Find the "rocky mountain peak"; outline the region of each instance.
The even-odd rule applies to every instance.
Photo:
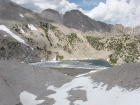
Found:
[[[44,17],[49,18],[47,19],[53,20],[59,23],[63,23],[63,15],[57,11],[56,11],[52,9],[47,9],[43,11],[42,11],[41,15]]]
[[[42,13],[45,12],[50,11],[48,12],[58,13],[59,13],[59,12],[53,9],[49,9],[51,8],[47,9],[46,9],[42,11]]]
[[[65,16],[67,14],[71,14],[71,13],[76,15],[79,16],[77,15],[82,15],[83,13],[79,10],[76,9],[72,10],[66,11]]]
[[[77,10],[72,10],[67,12],[66,12],[63,17],[63,24],[68,27],[70,28],[74,28],[81,31],[85,32],[90,31],[94,31],[101,32],[99,31],[103,32],[102,31],[110,32],[110,28],[108,24],[98,21],[96,21],[83,14],[81,11]]]

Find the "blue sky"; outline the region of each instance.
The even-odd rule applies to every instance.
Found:
[[[139,22],[140,16],[140,0],[10,0],[22,6],[32,10],[36,12],[40,13],[44,10],[50,8],[58,11],[63,14],[67,11],[74,9],[78,9],[86,15],[95,20],[104,22],[110,24],[121,24],[125,26],[126,27],[135,27],[139,25],[140,25],[140,20]]]
[[[107,1],[105,0],[67,0],[71,3],[74,3],[78,5],[78,8],[82,8],[84,10],[89,11],[95,7],[98,6],[99,3],[101,2],[105,3]]]

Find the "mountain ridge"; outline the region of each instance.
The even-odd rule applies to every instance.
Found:
[[[48,19],[48,17],[44,17],[40,14],[34,12],[30,10],[24,8],[10,1],[1,0],[0,3],[0,14],[1,12],[0,19],[0,43],[1,41],[0,50],[0,55],[1,53],[0,59],[16,60],[20,62],[30,63],[31,62],[38,62],[42,61],[51,60],[55,58],[58,60],[83,59],[87,58],[90,59],[101,59],[108,60],[112,64],[120,64],[139,61],[140,51],[139,44],[140,46],[139,27],[137,29],[125,28],[121,25],[109,25],[105,23],[93,20],[77,10],[73,10],[66,13],[66,17],[62,18],[67,21],[69,21],[64,23],[69,25],[73,22],[76,24],[69,28],[64,25],[53,20]],[[23,47],[22,51],[16,50],[20,48],[18,47]],[[84,18],[83,20],[78,18],[82,16]],[[85,25],[84,26],[83,31],[81,25]],[[71,13],[74,18],[76,19],[71,18]],[[60,14],[56,10],[55,13]],[[94,30],[91,30],[93,27],[94,25]],[[73,26],[75,27],[78,29],[74,29]],[[8,6],[10,8],[4,8]],[[12,46],[6,46],[10,44]],[[90,30],[88,31],[86,33],[86,30]],[[16,53],[18,56],[17,58]],[[35,52],[35,54],[32,53]],[[88,26],[90,27],[85,27]],[[74,15],[73,12],[74,11]]]
[[[56,20],[57,19],[52,19],[55,18],[60,18],[59,14],[60,15],[62,16],[59,12],[55,10],[49,9],[45,9],[46,13],[42,13],[44,12],[40,13],[45,17],[47,17],[51,20],[53,20],[62,24],[69,28],[73,28],[79,30],[83,32],[94,31],[99,32],[104,34],[105,33],[110,33],[115,34],[113,33],[122,34],[135,34],[139,33],[140,26],[137,26],[133,28],[129,27],[125,27],[121,24],[108,24],[104,22],[93,20],[95,19],[92,19],[86,15],[85,15],[79,10],[73,10],[67,11],[63,14],[63,17],[62,19],[61,17],[61,22]],[[47,10],[49,14],[52,11],[54,11],[57,13],[58,17],[55,15],[54,15],[55,17],[52,16],[51,18],[47,15],[44,15],[47,14],[47,13]],[[63,23],[62,21],[63,20]]]

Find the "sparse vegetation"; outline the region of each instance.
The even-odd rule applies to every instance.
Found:
[[[36,49],[40,51],[44,50],[44,49],[37,46]]]
[[[108,38],[108,39],[96,37],[88,36],[86,36],[86,38],[90,45],[94,48],[99,51],[102,50],[114,51],[113,52],[110,56],[109,54],[110,61],[112,64],[116,64],[119,59],[121,59],[125,61],[127,63],[132,62],[136,62],[136,61],[140,55],[139,51],[138,46],[140,43],[140,37],[137,36],[124,35],[117,37],[118,36]]]
[[[47,54],[52,54],[52,51],[47,51]]]
[[[64,56],[60,55],[58,55],[58,59],[63,60],[64,58]]]
[[[63,48],[63,50],[69,53],[70,54],[73,52],[69,49],[68,45],[64,45]]]
[[[0,48],[1,51],[5,50],[5,49],[2,45]]]
[[[51,25],[48,23],[45,23],[41,22],[40,21],[39,26],[43,31],[44,29],[44,31],[46,35],[46,37],[50,43],[50,46],[52,46],[52,43],[48,32],[50,28],[50,25],[52,30],[53,29],[54,31],[55,28]]]
[[[139,51],[140,49],[139,44],[140,46],[140,35],[135,36],[129,35],[123,35],[119,36],[115,36],[103,37],[99,37],[87,36],[85,37],[91,46],[95,49],[99,51],[103,50],[106,51],[112,51],[113,53],[109,55],[110,63],[115,64],[121,59],[122,60],[127,63],[132,62],[136,62],[138,59],[140,55]],[[76,50],[76,45],[83,42],[83,40],[82,40],[78,37],[76,33],[71,33],[67,35],[66,35],[62,32],[55,26],[49,23],[41,22],[39,23],[39,27],[43,30],[45,34],[40,34],[41,36],[46,37],[50,44],[50,46],[54,46],[53,45],[52,41],[51,36],[49,33],[49,31],[52,31],[57,38],[58,40],[58,42],[56,42],[56,46],[54,47],[62,49],[68,53],[71,54]],[[24,24],[14,24],[12,29],[16,32],[24,37],[29,42],[33,44],[34,43],[33,39],[25,36],[24,35],[21,31],[21,29],[25,31],[29,30],[28,25]],[[38,47],[37,45],[36,49],[40,51],[43,51],[48,54],[48,53],[50,54],[52,52],[48,52],[46,46],[42,47]],[[59,55],[58,58],[60,59],[64,59],[64,57]],[[31,31],[30,34],[32,33]]]
[[[58,29],[55,33],[55,35],[61,43],[65,42],[65,45],[63,46],[63,50],[69,53],[70,55],[74,49],[75,51],[75,47],[76,43],[82,43],[83,41],[78,37],[76,33],[72,33],[69,35],[64,35],[64,33],[63,33],[59,30]],[[56,45],[59,47],[61,47],[61,45],[59,44]]]
[[[12,30],[13,30],[19,34],[23,35],[22,34],[20,31],[20,28],[18,24],[14,24],[12,28]]]

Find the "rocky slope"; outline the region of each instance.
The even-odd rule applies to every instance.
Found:
[[[37,100],[44,100],[46,101],[42,104],[40,105],[51,105],[54,101],[55,100],[48,98],[44,98],[48,95],[54,93],[53,91],[46,91],[46,88],[51,84],[57,87],[59,87],[66,83],[71,81],[74,78],[72,77],[66,76],[54,70],[47,68],[41,68],[33,66],[31,66],[23,64],[13,61],[0,61],[0,103],[3,105],[33,105],[37,105]],[[24,102],[26,99],[27,98],[27,102],[24,104],[23,100]],[[24,97],[24,99],[20,98],[23,97]],[[35,104],[35,100],[36,100],[36,104]],[[33,97],[38,96],[35,98]]]
[[[99,59],[103,59],[107,60],[113,64],[119,64],[139,61],[140,52],[139,43],[140,43],[139,39],[139,26],[134,29],[126,28],[121,25],[109,25],[105,23],[93,20],[88,17],[84,15],[80,11],[76,10],[72,10],[66,13],[63,17],[63,22],[66,26],[52,20],[48,20],[47,16],[42,16],[42,14],[38,14],[33,12],[18,5],[10,1],[1,0],[0,3],[0,42],[1,42],[0,49],[0,59],[13,59],[17,60],[21,62],[29,63],[44,60],[51,60],[55,58],[58,60],[81,59],[88,58]],[[53,10],[49,10],[53,18],[57,13],[59,18],[59,13]],[[129,33],[131,35],[125,35],[125,33]],[[4,8],[8,6],[10,8]],[[74,23],[76,25],[71,25]],[[135,32],[135,35],[132,33]],[[69,26],[73,26],[69,28]],[[54,16],[53,14],[54,11]]]
[[[81,53],[81,57],[80,55],[79,58],[83,58],[85,54],[89,55],[94,49],[91,50],[91,52],[82,52],[79,50],[86,48],[85,46],[87,46],[87,48],[92,47],[87,43],[85,43],[86,41],[83,36],[82,37],[80,33],[75,33],[79,31],[69,29],[62,25],[53,23],[53,21],[51,21],[39,14],[35,13],[30,10],[24,8],[10,1],[1,0],[0,3],[0,24],[1,46],[1,59],[14,59],[20,61],[20,62],[24,61],[29,62],[34,62],[42,60],[40,59],[46,60],[50,60],[57,56],[58,59],[64,59],[77,58],[79,52]],[[15,43],[13,42],[18,42],[18,46],[22,43],[21,47],[22,47],[27,50],[25,51],[22,50],[23,57],[17,57],[15,52],[18,47],[13,45],[16,48],[12,49],[14,50],[13,54],[9,53],[9,48],[10,47],[7,47],[8,43]],[[26,60],[24,56],[29,56],[30,59]],[[7,48],[6,52],[7,55],[4,55],[5,51],[2,50]],[[77,49],[79,45],[80,45],[84,46],[78,49]],[[35,54],[29,54],[31,52],[35,52]],[[77,39],[73,40],[72,40],[75,36],[76,38]],[[78,38],[80,37],[84,38],[82,39]],[[80,39],[82,41],[76,41]],[[3,41],[6,41],[5,42],[3,45]],[[10,39],[7,41],[4,40]],[[32,58],[30,58],[31,56],[32,55]],[[66,29],[65,30],[65,31],[62,30]],[[24,48],[23,46],[24,43]]]
[[[38,14],[28,9],[22,7],[18,5],[10,0],[1,0],[0,3],[0,24],[5,24],[7,26],[12,26],[15,22],[18,23],[24,23],[28,24],[29,23],[34,23],[42,21],[40,20],[44,21],[42,20],[46,21],[50,21],[45,18],[43,18]],[[37,21],[34,21],[35,20]]]
[[[68,27],[70,28],[74,28],[76,29],[84,32],[89,31],[105,32],[111,32],[109,25],[108,25],[105,23],[98,21],[93,20],[87,16],[83,14],[83,13],[78,10],[72,10],[67,12],[66,12],[63,17],[63,24]]]
[[[54,104],[56,105],[60,105],[60,103],[63,105],[71,105],[71,104],[75,105],[79,104],[80,105],[102,105],[106,104],[121,105],[139,105],[140,90],[140,79],[139,77],[140,71],[139,69],[140,67],[139,63],[131,64],[127,64],[108,69],[95,72],[96,73],[90,73],[84,76],[80,76],[75,78],[74,77],[66,76],[54,70],[47,68],[42,68],[34,66],[30,66],[25,64],[18,63],[14,61],[0,61],[0,101],[2,105],[50,105]]]

